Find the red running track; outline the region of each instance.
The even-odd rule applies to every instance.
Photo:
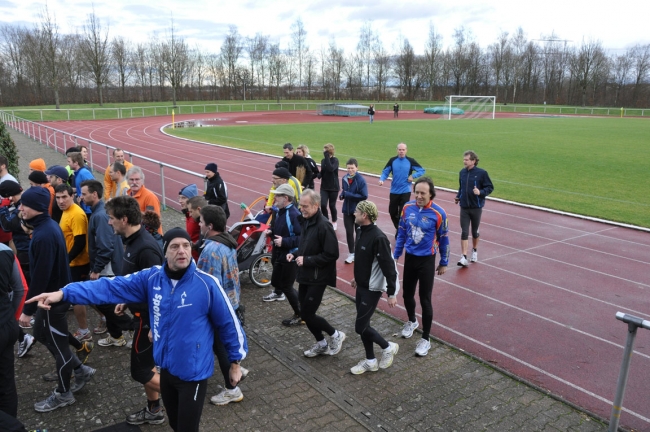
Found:
[[[449,270],[435,281],[433,335],[605,418],[609,418],[628,328],[614,318],[619,311],[650,319],[650,233],[489,201],[483,212],[479,261],[464,269],[456,266],[459,250],[459,212],[451,193],[439,192],[436,200],[448,213],[452,253]],[[220,173],[228,184],[231,209],[268,193],[275,158],[182,140],[164,135],[159,129],[169,121],[168,117],[112,121],[59,122],[47,125],[200,173],[208,161],[217,161]],[[620,425],[641,430],[650,430],[650,331],[638,331]],[[368,121],[364,119],[322,118],[309,113],[238,113],[232,114],[178,116],[176,120],[220,117],[225,124],[254,124],[309,121]],[[378,187],[376,179],[367,176],[370,197],[380,208],[379,226],[392,238],[394,231],[387,212],[389,187]],[[354,294],[348,282],[352,276],[352,266],[344,265],[342,257],[338,268],[339,288],[348,294]],[[156,178],[158,168],[141,164],[151,171],[145,185],[157,191],[161,189]],[[169,174],[177,189],[198,179],[187,175]],[[404,321],[406,316],[400,299],[399,307],[391,311],[383,300],[379,307]],[[348,255],[342,223],[338,233],[341,257]],[[95,165],[107,166],[106,156],[98,152],[94,154]],[[401,113],[399,120],[426,117],[415,113]]]

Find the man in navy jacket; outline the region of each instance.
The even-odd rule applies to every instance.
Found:
[[[482,209],[485,203],[485,198],[492,192],[494,188],[487,171],[477,167],[479,160],[475,152],[469,150],[464,153],[463,161],[464,166],[459,175],[459,189],[455,199],[455,203],[460,205],[461,243],[462,256],[458,262],[458,266],[468,266],[467,253],[468,247],[469,227],[471,221],[472,231],[473,249],[470,261],[477,262],[478,258],[477,249],[479,241],[479,226],[482,213]]]

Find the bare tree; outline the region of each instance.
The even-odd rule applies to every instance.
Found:
[[[442,49],[442,36],[436,32],[432,23],[430,22],[428,38],[425,45],[425,49],[423,61],[423,69],[424,79],[428,88],[428,96],[429,100],[433,100],[434,96],[434,91],[440,68],[440,56]]]
[[[194,78],[192,82],[193,87],[197,88],[197,100],[203,100],[203,86],[207,70],[205,55],[202,52],[198,46],[191,52],[191,61],[193,73],[192,74]]]
[[[282,52],[278,44],[271,44],[269,48],[269,79],[270,87],[275,87],[276,93],[276,99],[279,104],[280,101],[280,87],[287,74],[288,63],[286,54]]]
[[[302,99],[302,81],[303,63],[308,51],[308,47],[306,44],[306,37],[307,33],[302,21],[299,17],[291,27],[292,31],[292,44],[291,51],[295,54],[297,63],[299,94],[299,99]]]
[[[59,92],[61,84],[60,70],[61,66],[61,40],[58,27],[54,16],[51,16],[46,4],[40,16],[40,27],[36,29],[35,33],[40,33],[42,58],[44,63],[44,68],[47,81],[53,92],[56,109],[60,109],[60,103]]]
[[[229,31],[221,47],[221,57],[226,68],[227,88],[228,93],[227,97],[230,98],[235,90],[236,80],[236,75],[237,63],[241,55],[243,48],[240,34],[239,34],[236,26],[232,25],[229,27]]]
[[[311,99],[312,89],[316,80],[317,63],[318,63],[317,59],[313,53],[309,52],[305,58],[304,62],[305,78],[305,83],[307,87],[307,99]]]
[[[174,106],[176,106],[177,98],[177,92],[181,87],[188,75],[190,70],[190,66],[189,49],[184,39],[176,35],[175,27],[172,20],[168,40],[162,43],[161,47],[162,51],[162,58],[164,65],[165,77],[169,83],[172,91],[172,101]]]
[[[635,77],[632,101],[634,105],[636,105],[641,91],[641,87],[647,79],[650,71],[650,44],[640,45],[636,44],[632,49],[630,53],[632,56],[635,73]]]
[[[503,71],[506,64],[507,58],[510,53],[510,46],[508,36],[508,32],[502,32],[498,37],[497,42],[489,46],[488,50],[490,54],[490,59],[495,81],[495,94],[496,100],[499,100],[499,87],[503,78]]]
[[[594,73],[604,57],[604,53],[600,41],[591,41],[587,42],[583,41],[582,45],[576,53],[575,59],[573,63],[576,78],[581,91],[581,106],[586,106],[587,88],[594,78]]]
[[[108,27],[104,33],[100,20],[95,14],[93,9],[93,12],[87,16],[87,20],[83,27],[84,31],[81,43],[81,54],[84,65],[91,76],[96,86],[100,106],[103,106],[103,85],[107,83],[110,66],[110,54],[108,38]]]
[[[80,51],[81,37],[77,34],[65,35],[61,38],[61,55],[60,59],[61,63],[60,70],[62,85],[68,89],[69,94],[68,99],[73,102],[77,100],[77,92],[81,85],[84,72],[84,67],[80,60],[81,56]]]
[[[131,67],[132,62],[131,58],[133,54],[130,42],[126,41],[122,36],[115,37],[111,44],[111,51],[112,61],[115,67],[115,71],[118,77],[118,81],[121,91],[121,95],[122,101],[126,101],[126,84],[133,71]]]
[[[342,48],[338,48],[335,41],[331,40],[329,46],[327,64],[327,72],[329,75],[329,81],[332,87],[334,93],[333,96],[336,99],[340,99],[341,95],[340,93],[341,87],[341,79],[345,64],[344,52]]]
[[[402,91],[408,100],[413,100],[422,85],[421,60],[415,53],[413,48],[407,39],[404,38],[400,51],[396,57],[394,68]]]
[[[370,74],[373,55],[373,46],[377,38],[372,29],[370,22],[366,22],[361,28],[357,48],[358,56],[362,64],[362,68],[364,68],[365,76],[365,84],[369,92],[370,90]]]
[[[377,85],[377,101],[382,99],[381,95],[386,93],[386,88],[389,77],[391,65],[391,56],[378,38],[373,47],[372,69]]]

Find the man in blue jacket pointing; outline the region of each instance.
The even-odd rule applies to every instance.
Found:
[[[79,304],[130,303],[147,302],[150,311],[155,363],[161,367],[160,386],[163,400],[172,430],[198,431],[207,385],[207,380],[214,372],[214,359],[212,353],[214,331],[218,331],[231,363],[230,380],[235,387],[241,378],[240,361],[245,358],[248,350],[246,336],[228,299],[216,278],[197,269],[191,255],[191,240],[186,231],[180,228],[173,228],[164,235],[164,247],[165,261],[163,266],[155,266],[124,277],[102,278],[96,281],[73,283],[56,292],[47,293],[34,297],[31,302],[37,301],[40,308],[49,309],[51,304],[64,300]],[[188,327],[194,330],[188,334]]]

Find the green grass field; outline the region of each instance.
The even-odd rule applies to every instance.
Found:
[[[438,186],[458,188],[458,172],[462,167],[462,153],[468,149],[476,150],[481,161],[479,165],[488,171],[495,185],[494,197],[532,204],[646,227],[650,227],[650,196],[643,194],[650,182],[646,176],[650,151],[650,121],[644,119],[592,118],[531,118],[515,119],[449,121],[422,120],[393,122],[376,122],[371,125],[365,122],[320,123],[266,126],[241,126],[167,130],[176,136],[279,155],[285,142],[309,145],[313,158],[320,162],[322,145],[331,141],[336,147],[337,156],[342,164],[350,157],[358,158],[361,171],[379,173],[388,158],[394,155],[396,144],[403,141],[408,145],[409,154],[425,167]]]

